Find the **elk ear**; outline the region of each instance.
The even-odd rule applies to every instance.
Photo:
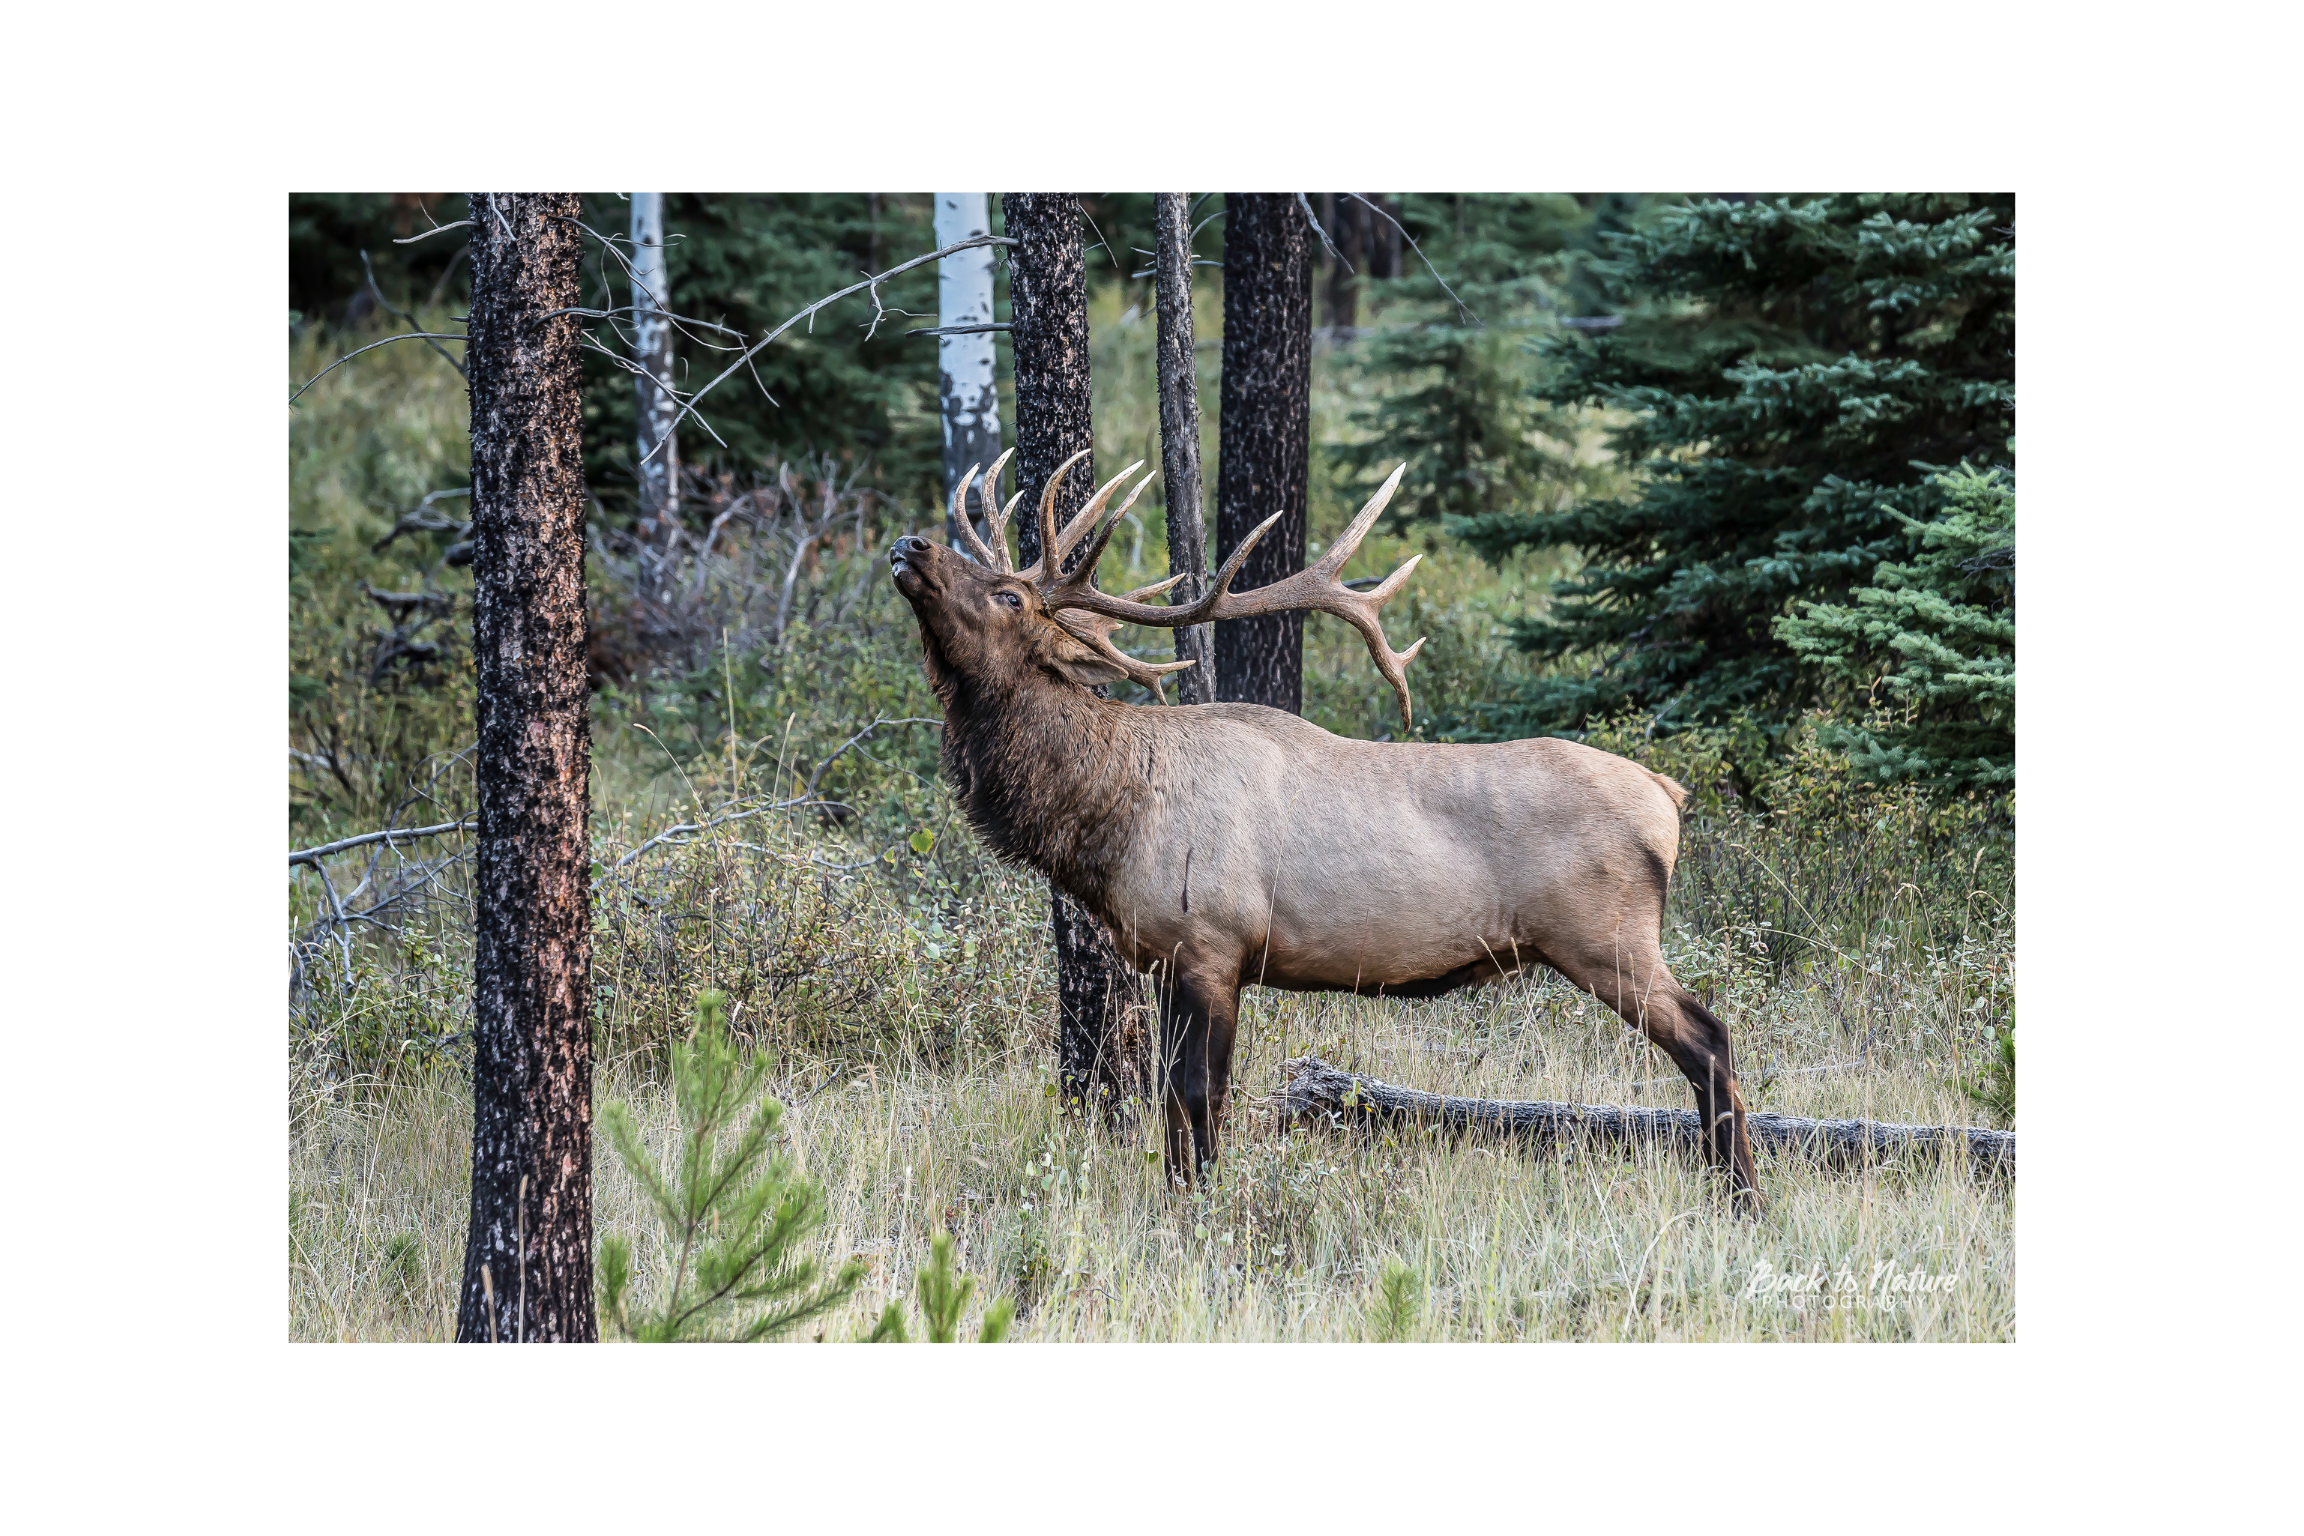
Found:
[[[1049,660],[1058,673],[1073,682],[1087,688],[1102,687],[1122,680],[1128,675],[1109,659],[1059,629],[1058,637],[1049,650]]]

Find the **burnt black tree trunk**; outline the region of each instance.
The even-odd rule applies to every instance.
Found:
[[[475,891],[474,1126],[470,1219],[457,1328],[459,1341],[593,1341],[598,1337],[592,1275],[587,626],[577,319],[538,317],[579,305],[579,202],[574,194],[475,194],[469,337],[479,821]]]
[[[1355,199],[1354,203],[1367,231],[1367,275],[1372,279],[1388,281],[1399,278],[1401,270],[1401,233],[1398,222],[1401,210],[1396,200],[1386,194],[1371,194],[1367,199],[1380,213]]]
[[[1222,368],[1219,426],[1218,544],[1227,554],[1257,525],[1278,511],[1282,521],[1257,544],[1234,583],[1235,591],[1254,590],[1299,571],[1305,566],[1309,433],[1311,284],[1310,227],[1294,194],[1226,194]],[[1302,611],[1220,622],[1216,626],[1217,699],[1302,712]]]
[[[1092,446],[1091,387],[1083,244],[1077,195],[1005,193],[1002,198],[1007,234],[1019,243],[1010,249],[1018,491],[1025,493],[1016,517],[1021,561],[1027,565],[1041,556],[1037,506],[1051,472],[1073,454]],[[1052,928],[1058,963],[1060,1092],[1067,1107],[1095,1102],[1110,1112],[1125,1094],[1144,1085],[1125,1082],[1123,1041],[1129,1008],[1139,1000],[1139,988],[1096,919],[1051,884]],[[1059,527],[1084,504],[1096,484],[1092,457],[1067,472],[1056,506]]]
[[[1188,196],[1183,193],[1158,193],[1156,199],[1157,367],[1170,571],[1185,573],[1168,601],[1187,605],[1203,596],[1208,586],[1200,456],[1200,432],[1191,291],[1192,258]],[[1181,626],[1174,633],[1177,660],[1195,662],[1193,670],[1172,677],[1184,705],[1215,702],[1215,683],[1212,625]]]
[[[1342,332],[1356,327],[1360,284],[1367,271],[1370,215],[1367,207],[1350,195],[1323,194],[1323,223],[1337,252],[1330,259],[1325,298],[1325,322],[1336,334],[1333,339],[1340,344],[1346,339]]]

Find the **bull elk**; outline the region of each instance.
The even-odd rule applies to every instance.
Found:
[[[1406,665],[1423,643],[1393,651],[1378,615],[1421,560],[1414,556],[1372,590],[1356,593],[1338,577],[1401,481],[1397,469],[1317,563],[1245,594],[1229,590],[1245,558],[1277,516],[1252,531],[1221,565],[1205,597],[1184,605],[1149,604],[1181,577],[1120,596],[1097,590],[1093,572],[1115,528],[1151,477],[1106,516],[1114,491],[1140,464],[1107,482],[1061,530],[1054,515],[1060,482],[1081,453],[1051,474],[1039,505],[1040,560],[1019,571],[1009,561],[1004,528],[1022,493],[993,515],[1004,454],[982,478],[987,535],[978,536],[964,508],[973,465],[954,496],[954,522],[975,558],[910,535],[891,548],[892,578],[920,622],[925,671],[945,711],[942,763],[970,822],[998,855],[1037,868],[1105,923],[1122,958],[1155,978],[1160,1007],[1168,1170],[1189,1183],[1216,1154],[1242,985],[1422,998],[1544,964],[1591,993],[1662,1048],[1687,1077],[1710,1128],[1707,1153],[1745,1209],[1760,1204],[1728,1029],[1668,971],[1658,939],[1686,790],[1629,760],[1559,738],[1488,744],[1383,743],[1339,738],[1293,714],[1251,704],[1139,707],[1100,696],[1097,687],[1130,678],[1165,701],[1162,678],[1190,664],[1145,664],[1110,642],[1119,625],[1177,626],[1296,610],[1327,612],[1356,626],[1410,721]]]

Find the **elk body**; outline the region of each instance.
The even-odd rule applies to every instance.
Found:
[[[920,621],[926,671],[946,713],[942,763],[970,821],[998,854],[1042,871],[1106,924],[1123,959],[1154,976],[1159,993],[1168,1169],[1188,1181],[1216,1154],[1243,985],[1425,997],[1540,965],[1553,968],[1644,1032],[1685,1074],[1712,1129],[1708,1151],[1744,1206],[1759,1204],[1727,1028],[1669,973],[1658,940],[1685,790],[1626,759],[1560,739],[1460,745],[1344,740],[1286,712],[1252,705],[1132,706],[1092,691],[1127,677],[1153,688],[1184,664],[1152,666],[1121,653],[1108,638],[1124,621],[1167,627],[1293,609],[1328,611],[1356,625],[1410,718],[1404,668],[1421,644],[1393,652],[1376,611],[1409,577],[1415,558],[1366,594],[1345,588],[1338,575],[1400,482],[1397,471],[1317,564],[1268,587],[1235,595],[1229,583],[1269,522],[1242,540],[1199,603],[1173,607],[1145,603],[1172,582],[1120,597],[1094,588],[1093,570],[1113,529],[1147,479],[1108,518],[1103,514],[1124,470],[1059,531],[1053,512],[1062,466],[1041,497],[1041,561],[1015,571],[992,495],[1006,455],[982,481],[990,541],[977,538],[958,491],[955,523],[977,558],[910,536],[890,550],[894,581]]]

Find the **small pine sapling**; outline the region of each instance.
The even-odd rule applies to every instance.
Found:
[[[384,1273],[389,1277],[391,1297],[396,1305],[412,1312],[418,1309],[422,1297],[424,1280],[424,1256],[421,1238],[415,1232],[401,1232],[388,1241],[385,1250]]]
[[[600,1256],[600,1302],[605,1321],[627,1338],[639,1342],[762,1341],[777,1338],[845,1301],[865,1272],[853,1260],[821,1284],[819,1261],[805,1250],[826,1216],[823,1194],[774,1152],[783,1106],[762,1094],[770,1063],[762,1056],[743,1061],[727,1034],[723,995],[708,990],[698,996],[692,1040],[671,1047],[673,1090],[683,1136],[676,1168],[661,1169],[643,1146],[627,1104],[612,1101],[601,1113],[601,1126],[625,1165],[646,1192],[663,1230],[671,1271],[655,1307],[636,1316],[628,1296],[632,1274],[631,1245],[621,1236],[604,1237]]]
[[[1370,1312],[1369,1331],[1374,1342],[1402,1342],[1408,1339],[1421,1314],[1422,1282],[1417,1272],[1401,1261],[1395,1260],[1388,1264],[1382,1276],[1379,1291]]]
[[[916,1288],[926,1342],[949,1343],[958,1341],[960,1318],[977,1284],[975,1277],[960,1273],[953,1265],[953,1238],[941,1230],[932,1236],[930,1262],[918,1271]],[[1003,1297],[988,1305],[975,1342],[996,1343],[1005,1339],[1013,1318],[1014,1305]],[[865,1342],[910,1342],[910,1336],[899,1303],[891,1299]]]

